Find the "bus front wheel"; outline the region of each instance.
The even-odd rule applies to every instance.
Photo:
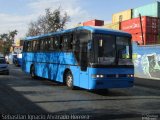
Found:
[[[33,65],[31,67],[30,73],[32,78],[35,79],[36,79],[35,69]]]
[[[73,82],[73,76],[71,72],[69,71],[68,71],[65,76],[65,80],[67,87],[72,88],[70,89],[74,89]]]

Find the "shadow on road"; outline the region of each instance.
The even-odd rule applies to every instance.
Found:
[[[3,114],[7,113],[8,115],[8,113],[15,114],[19,113],[24,114],[31,113],[29,114],[38,113],[47,113],[46,111],[41,108],[31,101],[27,99],[21,94],[13,89],[9,86],[4,84],[1,84],[0,89],[0,113],[4,113]]]

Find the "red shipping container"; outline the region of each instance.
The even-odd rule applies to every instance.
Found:
[[[93,20],[87,21],[83,23],[83,26],[103,26],[104,25],[104,21],[102,20],[95,20],[97,19]]]
[[[159,20],[160,22],[159,18],[153,17],[143,16],[141,20],[142,20],[142,28],[144,33],[157,34],[158,34],[158,30],[159,24],[157,23],[160,23]],[[131,34],[140,33],[141,31],[140,18],[135,18],[133,19],[121,22],[120,29],[123,31],[131,33]]]
[[[157,44],[158,42],[158,36],[153,34],[144,33],[143,36],[144,41],[144,45],[151,44]],[[142,36],[142,34],[140,33],[136,33],[138,34],[132,34],[132,39],[133,41],[137,41],[140,45],[143,45]]]

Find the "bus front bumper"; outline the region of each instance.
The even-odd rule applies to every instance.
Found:
[[[98,79],[93,79],[89,82],[91,83],[89,87],[89,89],[101,89],[116,88],[126,88],[133,87],[134,83],[134,78],[127,79],[123,78],[125,79],[120,79],[114,78],[112,79],[102,79],[104,80]]]

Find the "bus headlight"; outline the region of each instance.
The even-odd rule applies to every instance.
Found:
[[[104,75],[100,75],[100,78],[104,78]]]
[[[104,78],[104,75],[103,75],[95,74],[97,75],[92,75],[92,78]]]
[[[126,76],[130,77],[134,77],[134,75],[133,74],[129,74]]]

